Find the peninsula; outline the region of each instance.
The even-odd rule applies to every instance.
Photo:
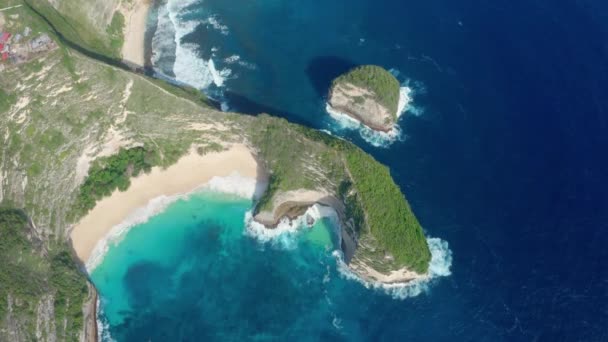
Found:
[[[1,268],[0,300],[0,340],[26,341],[61,336],[66,340],[94,340],[96,291],[87,280],[84,267],[94,245],[132,210],[160,195],[171,195],[195,189],[213,177],[234,172],[257,179],[262,192],[254,210],[256,220],[271,229],[282,217],[295,218],[316,203],[333,207],[340,218],[344,259],[355,274],[369,282],[400,283],[426,277],[431,256],[423,231],[403,194],[392,178],[388,168],[351,143],[318,131],[268,115],[249,116],[216,111],[198,90],[170,84],[133,71],[132,65],[141,62],[142,53],[123,49],[124,35],[133,39],[141,34],[129,35],[120,16],[124,8],[143,8],[131,1],[73,0],[8,0],[8,6],[22,6],[0,13],[0,30],[17,34],[29,30],[32,36],[47,35],[58,47],[34,55],[30,61],[16,65],[6,62],[0,77],[0,156],[0,237],[20,229],[11,245],[0,243],[0,255],[13,266]],[[356,89],[382,113],[382,119],[374,119],[378,129],[386,129],[393,123],[399,94],[394,83],[375,67],[365,67],[357,70],[372,70],[372,75],[384,75],[380,83],[387,88],[367,88],[350,76],[336,82],[333,93],[337,96]],[[12,278],[11,271],[17,268],[24,277]],[[127,20],[129,26],[141,20]]]

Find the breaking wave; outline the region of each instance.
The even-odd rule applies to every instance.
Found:
[[[416,296],[429,291],[431,284],[439,278],[451,275],[452,252],[449,248],[448,242],[441,239],[428,237],[427,241],[431,254],[431,260],[429,264],[428,276],[403,284],[383,284],[365,281],[354,273],[344,261],[342,251],[337,247],[332,253],[336,260],[339,273],[342,277],[356,281],[362,284],[367,288],[374,289],[385,293],[396,299],[403,299]],[[302,229],[312,227],[309,223],[309,217],[315,222],[322,218],[328,218],[332,221],[332,225],[338,232],[340,224],[336,211],[330,207],[315,204],[307,210],[304,214],[293,220],[283,218],[276,228],[270,229],[255,221],[251,211],[247,212],[245,218],[245,234],[257,240],[262,244],[268,244],[276,248],[291,250],[297,247],[298,232]],[[339,245],[341,245],[341,237]]]
[[[229,35],[229,30],[227,25],[222,24],[216,15],[212,15],[206,19],[201,22],[202,24],[206,24],[210,26],[224,35]]]
[[[110,232],[102,239],[98,241],[85,264],[86,269],[90,273],[102,262],[104,257],[111,245],[116,245],[122,240],[131,227],[145,223],[151,218],[162,212],[171,204],[182,199],[186,199],[193,194],[206,191],[211,192],[232,194],[244,198],[250,199],[259,197],[263,190],[264,186],[259,184],[256,179],[242,176],[237,172],[233,172],[231,175],[223,177],[213,177],[205,184],[187,193],[170,196],[161,196],[151,199],[146,205],[136,209],[119,224],[111,228]]]
[[[262,224],[257,222],[253,219],[253,213],[249,210],[245,216],[245,234],[255,239],[263,244],[269,244],[275,247],[283,249],[295,249],[297,246],[297,235],[301,228],[312,228],[311,222],[315,222],[320,219],[325,218],[329,218],[334,223],[338,223],[338,218],[337,214],[333,208],[326,206],[315,204],[306,210],[304,214],[295,219],[291,220],[286,217],[282,218],[277,226],[271,229],[267,228]]]
[[[337,125],[337,130],[357,130],[362,138],[367,142],[376,147],[388,148],[393,142],[401,140],[402,138],[401,130],[399,125],[395,125],[391,131],[387,132],[376,131],[358,121],[346,114],[336,110],[327,103],[326,104],[326,111],[332,118]]]
[[[204,20],[190,20],[186,18],[190,6],[198,2],[200,0],[189,0],[185,1],[173,0],[168,0],[166,4],[159,9],[157,20],[157,29],[152,40],[152,46],[153,52],[152,61],[156,71],[167,76],[172,73],[176,80],[180,82],[202,90],[206,89],[210,86],[222,87],[227,79],[232,74],[232,70],[228,68],[217,68],[213,57],[205,60],[197,50],[197,44],[184,42],[184,37],[192,33],[201,25],[208,25],[218,30],[223,34],[229,34],[228,28],[220,23],[216,16],[211,16]],[[174,51],[173,66],[167,65],[171,55]]]
[[[97,341],[106,342],[116,342],[116,340],[111,336],[110,331],[110,325],[106,318],[104,319],[105,316],[103,312],[103,306],[99,304],[101,304],[100,296],[97,297],[96,305],[97,311],[96,315],[97,335]]]
[[[414,97],[425,94],[426,92],[426,88],[422,82],[414,81],[411,79],[402,77],[399,70],[393,68],[388,71],[400,81],[400,97],[399,99],[397,116],[399,117],[404,114],[407,113],[417,116],[422,115],[424,111],[422,107],[416,106],[414,103]]]
[[[333,118],[338,130],[356,130],[364,140],[373,146],[383,148],[387,148],[393,143],[404,139],[399,121],[394,126],[392,130],[388,132],[383,132],[374,130],[346,114],[336,110],[326,103],[325,108],[326,112]],[[407,113],[418,116],[422,114],[423,110],[414,105],[414,97],[423,90],[422,85],[414,82],[409,79],[404,79],[401,83],[399,94],[398,109],[396,115],[398,119],[404,114]],[[398,80],[401,79],[399,70],[391,69],[389,70]]]
[[[368,288],[383,292],[396,299],[404,299],[417,296],[421,294],[429,291],[432,284],[437,278],[444,277],[451,275],[452,253],[447,242],[439,238],[434,238],[428,237],[427,241],[431,254],[431,259],[428,271],[428,276],[422,279],[418,279],[404,284],[382,284],[365,281],[352,272],[348,266],[343,260],[343,255],[339,250],[332,253],[337,260],[339,273],[345,278],[357,281]]]

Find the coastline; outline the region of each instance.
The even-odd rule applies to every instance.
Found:
[[[270,229],[275,228],[284,217],[290,220],[294,220],[303,215],[311,207],[316,204],[319,204],[331,207],[336,211],[341,219],[344,217],[344,209],[342,203],[331,194],[329,192],[317,190],[293,190],[281,193],[274,199],[270,210],[261,211],[255,215],[254,219]]]
[[[401,128],[399,124],[399,119],[407,112],[413,111],[413,90],[408,85],[400,86],[398,108],[396,115],[397,119],[390,129],[379,128],[372,125],[356,115],[349,112],[346,108],[336,107],[332,106],[328,98],[325,104],[325,110],[336,123],[342,128],[358,130],[362,138],[369,143],[376,147],[386,147],[398,140],[402,140],[401,132]]]
[[[388,147],[394,142],[402,139],[401,132],[401,128],[397,122],[391,130],[387,132],[376,130],[368,126],[363,122],[348,114],[340,111],[334,108],[327,102],[325,104],[325,110],[341,129],[356,130],[365,141],[376,147]]]
[[[124,43],[121,50],[123,61],[136,67],[145,67],[145,40],[146,26],[148,13],[152,5],[152,0],[134,0],[134,2],[119,9],[125,18],[125,26],[123,30]]]
[[[116,191],[110,196],[99,201],[94,208],[75,225],[70,233],[72,245],[78,259],[84,264],[88,262],[97,245],[103,241],[113,228],[120,224],[134,212],[138,209],[144,207],[153,199],[166,196],[170,197],[188,193],[204,185],[216,177],[226,177],[236,173],[240,176],[257,180],[258,184],[263,184],[266,180],[266,175],[259,166],[251,150],[244,145],[238,144],[231,146],[228,150],[200,155],[194,150],[181,158],[174,164],[164,170],[158,167],[153,168],[151,172],[132,179],[130,187],[124,192]]]

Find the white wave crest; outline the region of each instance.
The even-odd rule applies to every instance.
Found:
[[[428,272],[426,277],[403,284],[381,284],[364,280],[354,273],[344,261],[342,251],[337,247],[332,253],[336,260],[339,273],[342,277],[356,281],[368,288],[384,292],[396,299],[403,299],[416,296],[430,290],[430,285],[439,278],[451,275],[452,253],[447,242],[439,238],[428,237],[427,241],[431,254]],[[309,217],[316,221],[322,218],[330,218],[333,226],[340,232],[340,220],[335,210],[331,207],[315,204],[299,217],[293,220],[284,217],[275,228],[268,228],[254,220],[251,211],[247,212],[245,216],[245,234],[255,239],[263,245],[268,244],[276,248],[291,250],[297,248],[297,235],[300,230],[311,226],[307,223]],[[341,245],[341,232],[340,239],[338,246]],[[325,278],[330,277],[326,274]]]
[[[239,61],[242,58],[238,55],[232,55],[224,59],[224,62],[228,64],[232,64]]]
[[[251,211],[247,212],[245,218],[245,234],[255,239],[263,244],[269,244],[275,247],[283,249],[294,249],[297,245],[297,241],[296,237],[299,230],[306,227],[310,228],[309,219],[315,222],[320,219],[325,218],[329,218],[334,222],[338,222],[338,218],[337,214],[333,208],[326,206],[315,204],[306,210],[304,214],[295,219],[291,220],[285,217],[281,219],[278,225],[274,228],[268,228],[254,220]]]
[[[399,117],[410,109],[411,104],[413,100],[412,95],[413,97],[413,92],[411,88],[407,86],[401,86],[400,89],[399,94],[400,94],[399,98],[397,114],[397,117]]]
[[[414,81],[408,78],[401,78],[401,72],[394,68],[392,68],[388,71],[400,81],[400,95],[399,99],[397,116],[399,117],[405,113],[409,113],[416,116],[420,116],[423,112],[422,108],[415,106],[413,101],[415,96],[417,95],[426,93],[426,88],[423,83],[418,81]]]
[[[367,288],[374,289],[385,293],[396,299],[403,299],[417,296],[430,290],[431,284],[439,278],[451,275],[452,253],[447,242],[441,239],[428,237],[427,240],[431,254],[431,260],[429,266],[427,277],[409,282],[405,284],[383,284],[365,281],[351,271],[347,264],[343,260],[343,255],[339,250],[332,253],[337,260],[339,272],[344,278],[354,280],[361,283]]]
[[[106,320],[102,320],[103,314],[103,308],[101,304],[100,296],[98,296],[96,302],[97,313],[96,314],[97,336],[97,341],[104,342],[116,342],[116,340],[111,336],[110,331],[110,325]]]
[[[394,125],[393,129],[388,132],[383,132],[374,130],[363,124],[357,120],[346,114],[336,110],[327,103],[326,104],[326,110],[335,121],[340,129],[358,130],[361,137],[367,142],[376,147],[388,148],[393,142],[402,140],[403,139],[400,128],[398,124]]]
[[[257,68],[257,66],[253,63],[241,60],[237,64],[247,69],[252,70],[256,70]]]
[[[260,197],[264,190],[264,186],[260,186],[260,185],[255,178],[241,176],[238,172],[234,171],[231,175],[223,177],[216,176],[212,178],[204,185],[202,189],[217,192],[233,194],[245,198],[251,199]]]
[[[206,19],[201,22],[201,23],[210,25],[212,27],[220,32],[224,35],[229,35],[229,31],[228,26],[227,26],[221,23],[217,16],[218,15],[212,15]]]
[[[241,176],[238,172],[233,172],[231,175],[222,177],[216,176],[212,178],[206,183],[201,186],[196,188],[189,192],[172,196],[160,196],[152,199],[144,206],[137,208],[119,224],[111,228],[108,234],[102,239],[98,241],[85,264],[86,269],[90,273],[102,262],[104,257],[111,246],[120,243],[131,227],[145,223],[151,218],[162,212],[171,204],[182,199],[186,199],[193,194],[207,191],[211,192],[232,194],[246,199],[259,198],[264,188],[264,184],[259,184],[255,178]]]
[[[390,132],[382,132],[374,130],[348,115],[336,110],[326,103],[326,110],[335,121],[340,129],[357,130],[362,138],[373,146],[383,148],[387,148],[396,141],[402,141],[404,137],[398,121]],[[426,91],[421,83],[412,81],[406,78],[400,85],[398,107],[396,115],[398,119],[405,113],[409,113],[418,116],[422,115],[423,109],[414,105],[414,98],[417,93]],[[390,69],[389,72],[399,79],[401,74],[397,69]]]
[[[200,0],[189,0],[185,1],[169,0],[166,5],[159,9],[157,29],[153,38],[152,48],[154,52],[152,60],[155,66],[161,69],[156,71],[168,70],[167,66],[161,65],[161,58],[170,54],[170,50],[174,49],[175,58],[172,70],[177,81],[203,90],[213,84],[218,87],[222,87],[225,81],[233,72],[228,68],[218,69],[212,59],[206,60],[202,58],[198,52],[198,45],[183,42],[184,37],[192,33],[199,25],[208,24],[224,32],[228,29],[214,17],[210,17],[203,21],[187,20],[184,15],[188,13],[188,7],[198,2]],[[170,41],[172,35],[173,42]]]
[[[157,27],[151,43],[152,54],[151,59],[152,64],[156,67],[158,73],[163,71],[161,70],[167,70],[172,69],[173,62],[169,56],[172,56],[176,49],[175,38],[175,33],[174,26],[170,18],[167,6],[163,6],[159,8],[157,15]]]
[[[176,196],[160,196],[152,199],[146,205],[135,210],[119,224],[111,228],[110,232],[102,239],[98,241],[90,255],[85,265],[88,272],[91,273],[103,260],[103,258],[111,246],[119,243],[124,237],[130,228],[136,225],[145,223],[152,217],[160,213],[168,206],[172,203],[183,197],[183,195]]]

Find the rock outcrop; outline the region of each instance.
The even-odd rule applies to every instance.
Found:
[[[334,110],[347,115],[375,130],[386,132],[391,131],[396,123],[399,99],[399,83],[392,74],[378,66],[363,66],[354,69],[334,80],[328,98],[328,104]]]
[[[260,211],[254,216],[254,220],[269,228],[276,227],[282,218],[286,218],[293,220],[303,215],[307,209],[315,204],[319,204],[329,206],[333,208],[337,211],[339,215],[344,212],[343,204],[330,193],[324,191],[306,190],[303,189],[299,190],[289,191],[278,194],[273,200],[271,208]]]
[[[358,229],[353,219],[346,216],[346,204],[335,196],[326,191],[301,189],[283,192],[277,194],[269,207],[265,210],[261,210],[254,216],[254,220],[269,229],[275,229],[284,218],[291,221],[300,219],[303,215],[308,225],[314,224],[314,218],[308,216],[307,210],[316,204],[333,208],[338,216],[340,236],[340,248],[343,253],[344,261],[352,272],[365,282],[379,284],[403,284],[427,278],[428,274],[420,274],[407,267],[397,267],[394,263],[394,259],[389,253],[380,258],[375,255],[378,251],[377,241],[369,234],[356,233]]]

